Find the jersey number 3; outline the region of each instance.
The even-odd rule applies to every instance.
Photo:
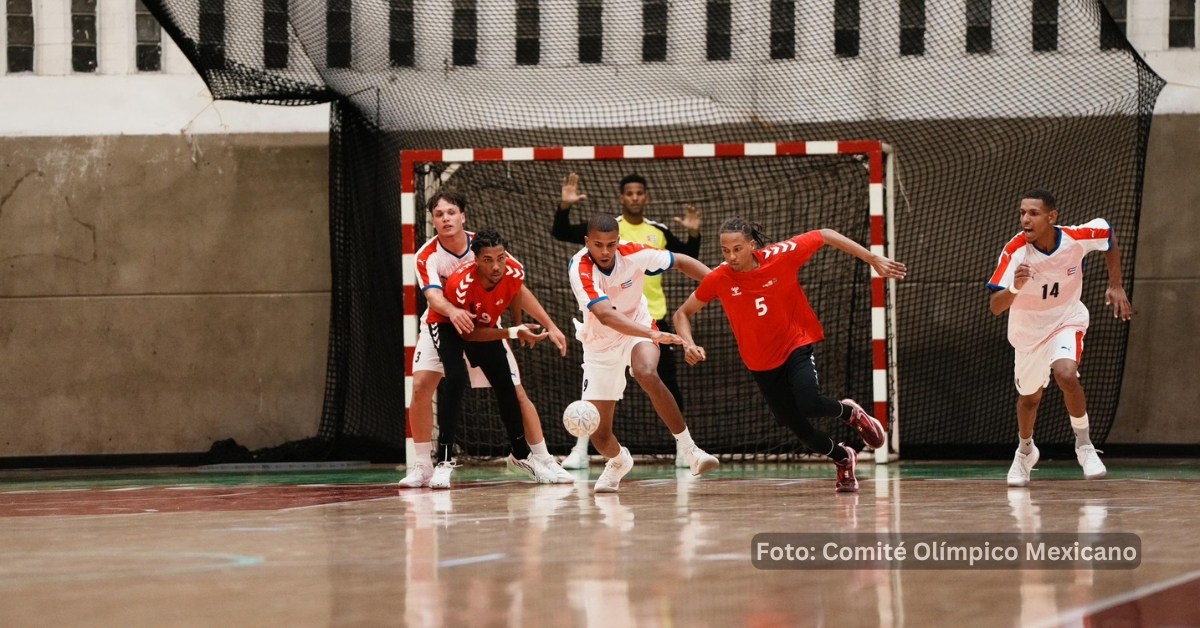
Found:
[[[1055,297],[1056,299],[1059,295],[1059,283],[1055,282],[1052,286],[1048,284],[1043,284],[1043,299],[1046,299],[1050,297]]]
[[[768,310],[768,309],[765,303],[765,297],[759,297],[754,301],[757,314],[760,317],[765,316]]]

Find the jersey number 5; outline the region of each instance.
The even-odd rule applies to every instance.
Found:
[[[1047,299],[1049,297],[1053,297],[1057,298],[1059,295],[1059,283],[1055,282],[1052,287],[1048,284],[1043,284],[1043,299]]]
[[[755,301],[755,306],[757,313],[759,317],[765,316],[768,310],[768,309],[765,303],[765,297],[758,297]]]

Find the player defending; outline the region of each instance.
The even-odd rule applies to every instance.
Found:
[[[633,461],[628,449],[620,445],[613,433],[612,424],[617,401],[623,397],[627,367],[650,398],[652,405],[672,433],[693,475],[700,475],[719,466],[719,461],[695,445],[678,405],[657,372],[661,344],[681,344],[680,336],[656,329],[647,307],[642,284],[644,276],[662,273],[676,265],[689,276],[700,281],[710,271],[705,265],[691,257],[634,243],[620,242],[618,220],[606,215],[597,215],[590,219],[584,248],[573,257],[569,266],[570,283],[585,320],[577,326],[577,337],[584,346],[584,375],[582,399],[592,402],[600,412],[601,422],[591,439],[598,451],[609,459],[594,488],[597,493],[617,492],[620,480],[632,469]]]
[[[399,484],[402,488],[449,488],[454,465],[448,456],[438,456],[445,461],[435,467],[430,463],[432,452],[433,398],[443,377],[444,370],[435,345],[434,329],[427,323],[430,312],[437,312],[447,317],[460,334],[468,334],[475,328],[470,312],[454,306],[445,297],[442,287],[449,276],[461,263],[475,259],[470,247],[473,234],[465,230],[467,199],[456,192],[442,192],[430,198],[427,205],[436,234],[416,252],[417,283],[430,305],[422,315],[413,361],[413,394],[407,419],[410,423],[417,460]],[[530,447],[547,469],[552,458],[546,447],[537,410],[529,400],[521,384],[516,362],[506,344],[508,360],[524,421],[525,434]],[[472,370],[472,383],[485,386],[486,382],[476,368]],[[560,481],[565,482],[573,476],[560,470]]]
[[[1109,280],[1104,303],[1113,307],[1114,317],[1128,322],[1133,312],[1123,287],[1119,251],[1111,226],[1103,219],[1096,219],[1081,226],[1057,227],[1058,213],[1054,196],[1048,191],[1034,189],[1023,194],[1018,212],[1022,230],[1006,244],[987,286],[994,291],[990,298],[990,311],[997,316],[1009,310],[1007,337],[1015,352],[1014,380],[1019,396],[1017,407],[1020,443],[1007,476],[1008,486],[1026,487],[1040,452],[1032,441],[1038,408],[1052,373],[1061,390],[1075,437],[1075,453],[1087,479],[1103,478],[1107,471],[1090,439],[1085,395],[1077,374],[1089,322],[1089,311],[1081,301],[1083,282],[1083,258],[1092,250],[1104,251]]]
[[[836,492],[858,492],[855,450],[841,442],[835,445],[830,437],[809,423],[813,417],[835,417],[847,421],[872,448],[884,445],[884,427],[852,400],[837,401],[820,393],[812,346],[824,338],[822,327],[797,279],[797,272],[825,243],[869,263],[881,277],[902,279],[906,272],[905,265],[874,253],[831,229],[813,230],[763,249],[766,241],[757,224],[733,217],[721,225],[720,244],[725,262],[711,272],[673,316],[688,364],[695,366],[706,357],[705,350],[693,342],[691,317],[714,299],[719,299],[729,321],[742,358],[762,392],[777,421],[795,433],[807,449],[830,456],[837,469]]]
[[[439,406],[442,429],[439,438],[438,462],[448,462],[462,410],[462,398],[469,381],[465,357],[482,370],[493,390],[512,451],[506,461],[509,469],[535,479],[540,483],[565,483],[574,481],[573,476],[563,471],[554,458],[545,452],[535,456],[526,441],[522,420],[522,411],[511,376],[504,339],[518,340],[530,346],[548,338],[558,346],[561,355],[565,357],[567,350],[565,338],[524,283],[524,267],[507,253],[507,243],[496,230],[486,229],[477,233],[470,244],[475,258],[458,266],[445,283],[445,293],[454,307],[467,311],[477,323],[471,332],[461,335],[448,317],[435,311],[429,317],[429,323],[436,330],[437,351],[445,369],[445,406]],[[537,334],[539,324],[518,325],[505,329],[500,327],[501,314],[511,309],[515,319],[525,310],[548,330]]]
[[[681,240],[665,225],[646,218],[645,211],[650,201],[647,179],[637,174],[629,174],[619,182],[621,215],[618,220],[620,238],[625,241],[640,243],[656,249],[663,249],[695,258],[699,256],[701,218],[699,210],[690,204],[684,204],[684,218],[675,217],[675,221],[688,232],[687,240]],[[587,232],[587,222],[571,223],[569,217],[571,208],[588,197],[581,191],[579,174],[571,172],[563,181],[560,201],[555,216],[551,233],[558,240],[584,245]],[[655,321],[658,330],[669,333],[674,332],[667,314],[667,306],[660,276],[645,276],[644,290],[650,314]],[[685,404],[677,381],[675,349],[672,345],[660,346],[661,355],[658,366],[659,375],[681,409]],[[588,437],[581,437],[563,463],[564,468],[581,469],[588,466]],[[687,467],[686,457],[681,449],[676,451],[676,467]]]

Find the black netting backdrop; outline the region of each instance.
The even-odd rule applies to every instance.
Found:
[[[1059,195],[1062,224],[1109,218],[1121,243],[1126,289],[1131,293],[1146,144],[1154,103],[1163,83],[1130,48],[1098,1],[1062,0],[1054,13],[996,6],[980,13],[951,1],[814,3],[772,0],[754,2],[398,0],[200,0],[144,0],[203,76],[215,98],[292,105],[331,101],[330,228],[333,281],[326,398],[315,455],[401,457],[405,438],[398,154],[403,149],[434,148],[877,139],[894,146],[897,162],[894,253],[910,270],[896,292],[899,440],[902,455],[918,458],[1011,453],[1016,431],[1010,348],[1005,339],[1005,319],[988,313],[986,282],[1004,242],[1016,232],[1019,192],[1030,187],[1047,187]],[[574,217],[617,211],[615,181],[635,168],[651,181],[651,217],[669,223],[683,201],[699,205],[704,213],[702,261],[719,262],[716,228],[730,214],[758,219],[777,238],[824,226],[867,242],[865,167],[852,158],[467,165],[445,183],[471,195],[470,227],[499,227],[530,270],[531,286],[569,337],[575,307],[566,285],[565,265],[575,247],[551,240],[548,232],[560,180],[568,167],[581,171],[590,196]],[[711,349],[707,365],[681,373],[687,416],[702,447],[724,453],[796,452],[796,440],[773,425],[732,347],[721,310],[714,304],[698,319],[701,341]],[[823,251],[799,275],[827,331],[817,362],[827,393],[870,400],[869,321],[866,266],[832,251]],[[1128,329],[1102,313],[1105,273],[1098,255],[1087,268],[1084,300],[1094,311],[1082,370],[1095,441],[1103,443],[1115,419]],[[540,410],[552,449],[563,452],[569,437],[557,427],[559,411],[579,390],[578,343],[564,360],[544,347],[519,354],[526,388]],[[617,418],[618,434],[635,452],[668,452],[671,438],[632,381]],[[498,453],[499,425],[486,398],[472,392],[462,444],[468,452]],[[1068,445],[1071,433],[1060,395],[1052,385],[1043,403],[1037,438],[1042,448]],[[668,299],[676,307],[691,289],[687,278],[668,275]]]

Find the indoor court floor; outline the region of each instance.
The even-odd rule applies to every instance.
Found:
[[[665,464],[638,463],[617,494],[594,495],[589,488],[603,468],[597,463],[572,486],[520,483],[498,466],[461,467],[451,491],[399,490],[394,483],[403,475],[390,466],[353,466],[339,470],[237,471],[228,468],[0,470],[0,626],[803,626],[1200,626],[1200,466],[1197,462],[1108,459],[1108,478],[1086,482],[1074,460],[1043,461],[1028,489],[1006,488],[1007,462],[859,464],[859,494],[834,494],[831,464],[728,463],[700,480]],[[1141,540],[1137,568],[1092,569],[1069,562],[1042,569],[934,569],[860,563],[835,568],[786,563],[787,569],[761,569],[752,564],[753,538],[760,533],[831,534],[850,532],[920,534],[922,538],[962,539],[964,535],[1129,533]]]

